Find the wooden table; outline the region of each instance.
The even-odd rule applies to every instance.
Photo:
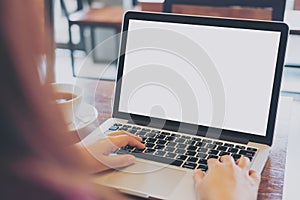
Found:
[[[104,6],[106,7],[98,8],[94,8],[87,11],[85,10],[80,11],[75,13],[70,16],[70,21],[73,22],[73,21],[80,25],[99,26],[110,26],[108,27],[114,26],[118,28],[120,30],[121,28],[123,16],[125,12],[125,11],[122,6]]]
[[[292,104],[292,100],[285,97],[281,99],[281,101],[277,119],[274,142],[272,148],[272,150],[264,170],[262,174],[262,178],[259,190],[258,200],[281,200],[283,191],[284,178],[286,155],[287,144],[288,138],[288,132],[290,112],[290,105]],[[110,81],[99,81],[96,89],[94,82],[85,85],[85,100],[88,102],[95,102],[95,106],[99,112],[99,121],[100,123],[104,122],[107,118],[111,117],[112,107],[112,100],[114,92],[114,82]]]

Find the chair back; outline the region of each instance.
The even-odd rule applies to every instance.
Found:
[[[69,18],[71,14],[84,9],[86,8],[90,8],[92,1],[93,0],[77,0],[73,1],[67,0],[60,0],[60,3],[63,14],[69,19]],[[75,5],[74,3],[75,1]]]
[[[201,15],[236,18],[240,18],[255,19],[266,20],[283,21],[285,8],[286,0],[165,0],[163,7],[163,12],[184,14]]]

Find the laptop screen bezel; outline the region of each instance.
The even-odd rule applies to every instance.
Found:
[[[132,121],[137,124],[147,125],[151,121],[165,123],[164,129],[171,130],[177,130],[179,126],[186,127],[187,133],[189,129],[194,130],[198,130],[196,135],[205,136],[209,127],[201,125],[191,125],[186,123],[175,121],[161,119],[133,114],[129,113],[119,112],[119,105],[125,56],[127,35],[127,32],[130,20],[138,20],[187,24],[198,25],[202,25],[220,27],[237,28],[257,30],[280,32],[280,40],[278,50],[275,73],[274,77],[271,100],[267,125],[266,136],[261,136],[248,133],[244,133],[231,130],[222,129],[221,134],[216,134],[216,138],[244,143],[246,143],[250,141],[269,145],[270,147],[272,144],[277,110],[283,69],[287,38],[289,30],[287,25],[281,22],[263,21],[239,19],[233,19],[214,17],[187,16],[175,14],[169,14],[129,11],[124,15],[121,38],[121,42],[118,60],[118,66],[117,79],[115,87],[115,92],[113,110],[113,117]]]

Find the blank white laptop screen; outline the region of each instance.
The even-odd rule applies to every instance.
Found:
[[[130,20],[129,23],[120,97],[119,111],[123,112],[200,125],[219,128],[265,136],[266,132],[276,63],[280,36],[279,32],[220,27],[136,20]],[[222,83],[222,87],[215,86],[213,81],[208,81],[205,71],[214,72],[216,76],[209,77]],[[220,106],[225,108],[221,115],[222,120],[217,122],[213,120],[214,115]],[[188,60],[190,52],[196,53],[198,61],[196,65]],[[213,100],[212,87],[222,94],[222,98]],[[182,49],[190,48],[188,52],[177,53]],[[152,34],[153,30],[162,32],[160,34]],[[161,45],[168,42],[171,46]],[[143,38],[145,42],[140,42],[139,38]],[[195,45],[189,45],[191,41]],[[216,102],[221,105],[216,106]]]

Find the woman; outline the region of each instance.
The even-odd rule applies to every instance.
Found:
[[[134,163],[135,159],[132,155],[122,155],[109,157],[108,153],[119,147],[129,144],[140,148],[144,148],[140,138],[126,132],[116,132],[94,142],[87,148],[96,149],[99,157],[106,162],[101,163],[91,155],[81,143],[70,145],[70,141],[66,134],[67,130],[59,110],[51,101],[52,95],[49,85],[41,85],[38,74],[38,68],[41,56],[47,50],[43,32],[38,27],[40,18],[37,14],[38,9],[32,0],[23,1],[15,0],[0,1],[0,23],[1,27],[0,38],[0,63],[1,67],[0,80],[0,126],[1,130],[0,151],[1,158],[0,171],[1,176],[0,181],[0,196],[4,199],[121,199],[125,197],[109,189],[93,185],[87,181],[91,172],[100,172],[112,167],[126,166]],[[237,164],[228,155],[219,160],[213,159],[208,161],[209,169],[206,174],[200,171],[195,171],[195,191],[200,199],[256,199],[260,177],[254,172],[249,170],[249,159],[241,158]]]

